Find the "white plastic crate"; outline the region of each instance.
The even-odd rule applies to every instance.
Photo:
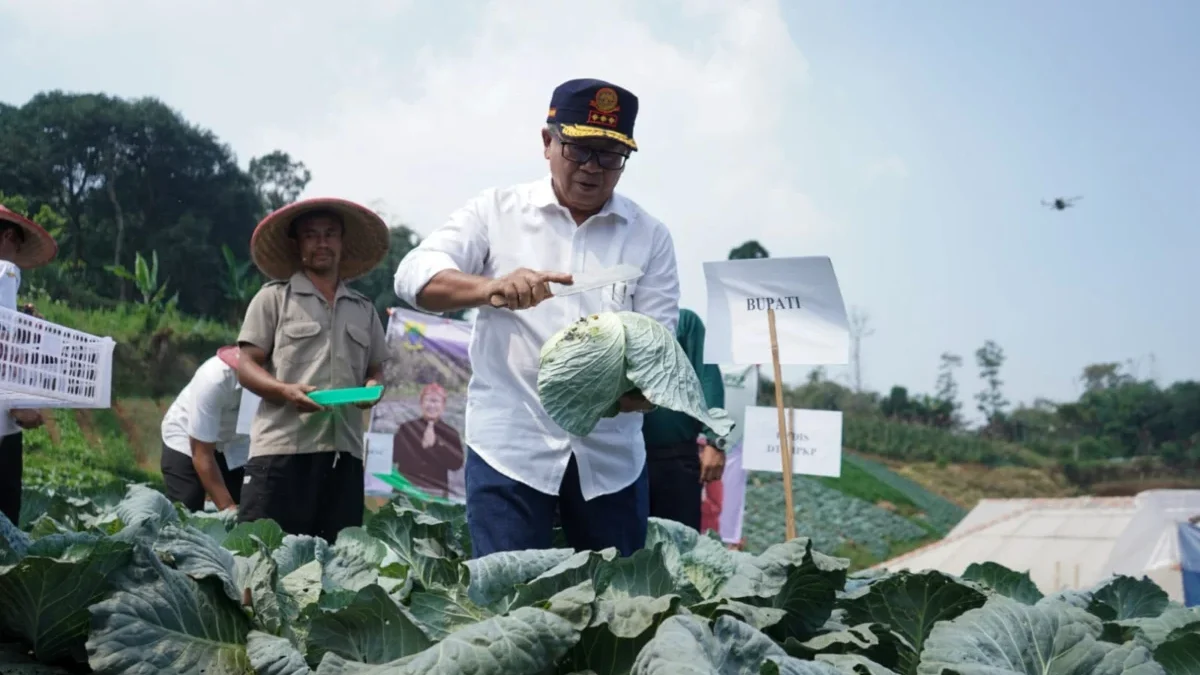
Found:
[[[29,408],[108,408],[111,404],[112,355],[115,343],[110,337],[98,337],[6,308],[0,308],[0,409]]]

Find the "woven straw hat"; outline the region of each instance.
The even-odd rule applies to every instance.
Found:
[[[57,256],[58,248],[56,243],[46,230],[30,220],[3,206],[0,206],[0,221],[12,223],[21,228],[24,233],[24,240],[12,262],[22,269],[31,269],[41,267],[53,260]]]
[[[221,347],[217,350],[216,355],[221,361],[232,369],[237,370],[240,350],[237,345],[229,345]]]
[[[253,233],[250,245],[251,257],[258,268],[268,277],[278,280],[287,279],[302,268],[295,241],[288,236],[289,225],[300,215],[316,210],[329,210],[340,214],[345,224],[339,273],[343,280],[353,280],[366,274],[382,261],[387,254],[389,246],[389,231],[382,219],[370,209],[349,201],[335,198],[314,198],[293,203],[271,213],[260,222]]]

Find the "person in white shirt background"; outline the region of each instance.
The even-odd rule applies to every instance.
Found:
[[[614,192],[630,154],[638,148],[632,136],[639,100],[627,90],[597,79],[569,80],[555,89],[541,136],[551,175],[541,180],[507,188],[486,190],[455,212],[400,263],[395,276],[395,293],[410,305],[431,314],[478,307],[469,349],[473,373],[468,386],[465,433],[468,448],[465,472],[467,520],[475,557],[495,552],[551,547],[556,510],[569,545],[580,551],[614,547],[626,557],[644,546],[649,508],[645,448],[641,432],[643,412],[652,407],[638,392],[625,395],[618,416],[602,420],[587,437],[571,436],[548,418],[536,392],[540,348],[553,334],[579,318],[598,312],[633,311],[652,317],[674,332],[678,314],[679,283],[672,237],[666,227],[631,200]],[[556,298],[551,295],[548,283],[570,284],[574,274],[595,272],[624,262],[644,271],[638,281]]]
[[[219,511],[234,509],[239,502],[244,473],[243,467],[248,460],[249,435],[236,433],[237,421],[243,389],[237,378],[239,351],[238,346],[225,346],[203,363],[166,412],[161,425],[162,442],[161,469],[168,498],[181,503],[191,511],[204,510],[206,494]]]
[[[16,312],[22,271],[40,267],[52,261],[57,255],[57,245],[49,234],[35,223],[0,205],[0,306]],[[0,510],[13,524],[19,524],[23,467],[23,430],[36,428],[44,424],[40,411],[29,409],[0,409]],[[37,314],[29,307],[28,313]]]

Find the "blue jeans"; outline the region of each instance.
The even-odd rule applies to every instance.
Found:
[[[620,491],[585,501],[582,496],[575,457],[571,457],[557,496],[547,495],[499,473],[474,452],[468,450],[465,469],[467,523],[472,543],[472,555],[476,558],[497,552],[552,548],[556,513],[560,518],[567,544],[578,551],[615,547],[622,556],[628,556],[645,546],[649,508],[648,472],[645,468],[635,482]]]

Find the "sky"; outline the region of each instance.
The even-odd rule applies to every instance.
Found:
[[[232,146],[241,163],[279,147],[306,163],[314,175],[305,196],[340,196],[373,205],[424,235],[480,190],[538,179],[547,172],[538,137],[552,88],[568,78],[599,77],[625,86],[641,99],[635,135],[641,145],[618,188],[668,225],[675,238],[684,305],[706,315],[702,261],[722,259],[745,239],[758,239],[774,257],[820,255],[831,257],[846,304],[866,312],[872,332],[861,348],[864,386],[885,391],[894,384],[930,393],[943,351],[965,357],[958,379],[967,411],[980,384],[973,352],[991,338],[1007,356],[1001,375],[1009,401],[1070,400],[1079,394],[1078,374],[1088,363],[1132,360],[1142,376],[1162,382],[1200,378],[1200,222],[1200,41],[1200,3],[1184,0],[1133,3],[1102,0],[971,2],[927,0],[918,3],[742,0],[609,0],[601,5],[547,0],[364,0],[339,4],[305,0],[264,0],[167,3],[150,0],[0,0],[0,101],[20,105],[38,91],[53,89],[158,97]],[[1075,209],[1046,210],[1040,200],[1081,195]],[[805,369],[788,367],[787,380],[803,378]]]

